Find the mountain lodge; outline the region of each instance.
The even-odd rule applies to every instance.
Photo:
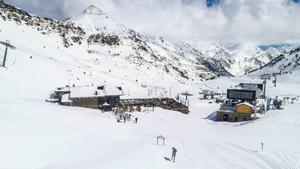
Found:
[[[47,101],[50,102],[56,102],[62,105],[69,106],[82,107],[96,109],[105,109],[106,111],[110,111],[113,107],[117,107],[116,106],[120,100],[120,96],[124,95],[123,94],[123,91],[121,87],[116,87],[101,85],[103,86],[87,86],[69,87],[69,86],[62,88],[57,88]]]

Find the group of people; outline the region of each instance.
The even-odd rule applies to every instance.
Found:
[[[133,116],[131,114],[127,113],[121,113],[118,115],[117,122],[119,122],[119,123],[123,121],[125,124],[127,121],[131,121],[133,118]],[[136,116],[134,119],[135,123],[138,123],[138,119]]]
[[[267,100],[267,111],[270,111],[268,110],[274,109],[278,110],[282,109],[282,107],[284,100],[278,98],[278,96],[276,96],[275,99],[273,99],[269,97]],[[273,105],[273,108],[270,106]]]

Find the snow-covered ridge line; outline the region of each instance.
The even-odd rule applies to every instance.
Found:
[[[169,74],[175,78],[181,83],[186,83],[183,81],[198,81],[215,78],[221,76],[230,76],[231,74],[225,70],[218,60],[210,59],[206,59],[201,53],[191,46],[179,46],[160,38],[145,36],[119,23],[108,16],[95,6],[90,6],[78,16],[70,18],[67,22],[62,22],[48,18],[44,18],[37,16],[33,16],[22,10],[4,3],[1,3],[0,7],[1,15],[0,19],[6,22],[16,23],[16,26],[25,26],[31,29],[35,29],[43,34],[46,40],[52,33],[57,34],[60,38],[64,48],[79,47],[90,55],[100,54],[105,55],[112,55],[124,58],[133,66],[136,66],[157,69],[162,72]]]
[[[75,43],[80,44],[83,36],[85,35],[85,33],[83,29],[70,23],[65,23],[51,18],[35,16],[23,10],[10,5],[3,2],[0,2],[0,18],[5,21],[13,21],[17,23],[19,25],[24,25],[29,26],[39,31],[44,35],[52,33],[58,33],[62,38],[64,42],[68,44],[73,43]]]
[[[281,53],[267,64],[261,67],[250,72],[250,74],[256,75],[273,74],[285,74],[292,73],[300,69],[300,47],[291,47],[293,48],[283,49],[281,52]]]

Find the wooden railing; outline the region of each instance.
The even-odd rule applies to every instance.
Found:
[[[176,101],[175,99],[171,98],[148,98],[146,99],[121,99],[119,103],[118,107],[124,107],[135,106],[154,107],[158,107],[169,110],[177,111],[182,113],[187,114],[189,113],[189,109],[188,106],[185,105]]]

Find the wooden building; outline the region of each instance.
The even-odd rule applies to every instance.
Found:
[[[69,86],[65,86],[67,87],[62,87],[56,88],[50,96],[49,99],[46,99],[46,102],[54,103],[58,103],[60,104],[62,103],[61,99],[62,101],[62,96],[66,94],[70,94],[70,90]]]
[[[53,94],[51,95],[51,99],[52,98],[62,105],[69,106],[82,107],[86,108],[99,109],[103,108],[106,110],[104,111],[109,111],[118,104],[120,100],[120,96],[124,95],[123,94],[123,91],[121,87],[116,87],[103,85],[101,86],[81,86],[75,87],[77,86],[70,87],[68,86],[64,88],[57,88]]]
[[[104,106],[105,106],[105,110],[110,110],[118,104],[120,100],[120,96],[122,96],[123,92],[121,87],[103,86],[85,86],[83,87],[74,87],[70,89],[70,100],[72,100],[72,106],[81,107],[91,108],[96,109],[100,109]],[[108,105],[110,105],[110,108],[108,108]]]
[[[254,106],[246,102],[238,104],[235,106],[235,112],[240,113],[250,114],[250,115],[252,114],[254,110]]]
[[[217,111],[217,116],[216,120],[219,121],[225,121],[234,122],[247,121],[251,120],[251,115],[253,114],[254,110],[254,106],[246,102],[238,104],[234,105],[236,106],[230,105],[223,105],[220,110]]]

